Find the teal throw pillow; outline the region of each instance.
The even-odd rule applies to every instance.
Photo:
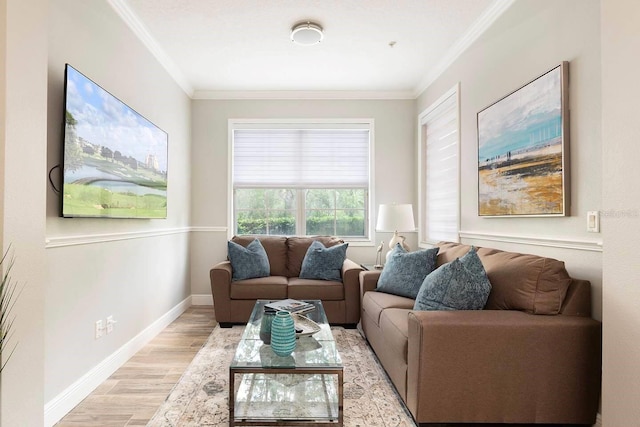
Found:
[[[434,270],[436,265],[436,260],[439,248],[438,247],[410,252],[405,251],[398,243],[392,250],[380,275],[377,286],[377,291],[411,298],[415,299],[426,276]]]
[[[349,243],[344,243],[327,248],[319,241],[313,241],[307,251],[303,260],[299,277],[305,279],[312,279],[336,281],[342,281],[341,273],[343,264],[346,258],[346,251]]]
[[[491,286],[481,261],[473,247],[467,254],[460,258],[441,266],[425,278],[417,297],[414,306],[414,310],[480,310],[484,308],[491,290]]]
[[[242,280],[252,278],[266,277],[270,275],[270,266],[268,257],[264,248],[259,240],[255,238],[246,248],[232,241],[228,241],[228,257],[231,263],[232,269],[232,280]]]

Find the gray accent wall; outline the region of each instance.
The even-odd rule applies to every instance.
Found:
[[[46,152],[47,92],[46,88],[47,16],[48,0],[0,0],[0,119],[0,205],[0,245],[3,253],[10,245],[15,262],[11,277],[21,292],[12,312],[15,317],[12,337],[7,348],[16,347],[0,378],[0,425],[6,427],[40,426],[43,418],[43,390],[45,382],[43,367],[46,355],[44,347],[44,308],[48,274],[44,245],[45,223],[44,213],[45,209]],[[1,364],[6,361],[10,352],[3,352]]]
[[[640,409],[638,398],[640,394],[640,330],[640,266],[635,247],[640,239],[640,189],[637,185],[640,180],[639,157],[640,122],[637,117],[637,101],[640,97],[640,87],[637,82],[640,71],[640,61],[636,53],[640,44],[639,18],[640,14],[640,3],[634,0],[607,0],[602,2],[601,24],[602,32],[602,145],[603,173],[603,208],[613,214],[602,223],[605,246],[603,261],[604,268],[603,307],[603,386],[602,409],[603,425],[607,427],[640,425]]]
[[[415,100],[318,100],[308,99],[304,100],[194,100],[192,128],[193,136],[192,159],[193,167],[192,184],[193,211],[192,222],[194,229],[192,236],[191,269],[192,290],[195,295],[210,294],[209,270],[215,263],[226,259],[226,241],[229,237],[229,204],[230,197],[229,168],[229,144],[228,123],[230,119],[344,119],[365,118],[374,120],[374,159],[373,170],[374,190],[372,195],[374,211],[380,203],[412,203],[416,192],[415,171],[415,131],[414,126]],[[349,245],[348,256],[360,263],[374,263],[376,254],[374,243],[363,246]],[[381,240],[389,241],[391,233],[377,233],[374,237],[374,242]],[[415,250],[417,242],[415,232],[406,235],[410,244]]]
[[[460,82],[461,149],[460,153],[461,187],[461,228],[463,242],[513,251],[538,254],[563,260],[571,276],[592,281],[593,316],[602,320],[602,234],[586,231],[586,211],[602,210],[602,179],[600,32],[600,2],[596,0],[518,0],[437,79],[417,98],[417,113],[421,112],[455,84]],[[478,217],[477,204],[477,113],[486,107],[563,62],[569,61],[571,197],[570,216],[563,217],[501,218]]]
[[[169,134],[168,193],[168,219],[104,219],[59,217],[59,198],[50,185],[46,184],[46,235],[41,235],[41,245],[46,245],[47,275],[44,312],[45,376],[44,403],[53,402],[76,381],[122,349],[173,308],[191,295],[189,272],[189,227],[191,212],[190,99],[116,13],[106,1],[57,0],[50,9],[48,23],[48,113],[47,170],[60,163],[62,135],[64,66],[67,62]],[[95,340],[95,321],[111,315],[117,322],[112,333]],[[47,181],[44,166],[39,181],[41,186]],[[55,170],[51,176],[60,183],[59,170]]]

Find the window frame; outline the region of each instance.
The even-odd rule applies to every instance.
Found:
[[[375,140],[375,120],[371,118],[359,118],[351,119],[340,118],[338,119],[228,119],[228,192],[227,233],[229,238],[233,237],[236,227],[236,217],[234,184],[233,180],[234,164],[234,131],[241,129],[258,129],[262,128],[273,129],[334,129],[338,128],[351,129],[365,129],[369,131],[368,164],[369,168],[368,185],[365,196],[365,237],[347,237],[339,236],[354,246],[371,246],[374,234],[372,216],[374,205],[372,194],[374,183],[375,172],[374,168],[375,162],[374,152]],[[304,197],[298,197],[301,193],[297,193],[296,234],[302,229],[297,224],[304,224],[302,230],[306,228],[305,220],[306,216],[306,209]],[[327,187],[327,189],[340,189],[335,187]],[[304,189],[299,189],[303,196]]]
[[[457,160],[456,165],[457,169],[456,174],[456,188],[455,207],[456,219],[455,223],[456,229],[455,233],[456,237],[451,241],[460,242],[461,192],[461,155],[461,147],[460,128],[461,124],[460,97],[460,83],[458,82],[452,88],[448,90],[440,97],[421,112],[418,117],[418,138],[417,142],[418,146],[418,189],[419,201],[418,212],[419,230],[418,241],[420,247],[430,247],[442,240],[438,238],[433,238],[428,235],[428,230],[426,226],[428,218],[425,218],[427,209],[426,168],[427,166],[424,161],[426,153],[426,140],[423,130],[423,126],[428,123],[428,119],[445,101],[454,95],[456,104],[455,108],[457,137],[456,141],[457,147],[456,152]]]

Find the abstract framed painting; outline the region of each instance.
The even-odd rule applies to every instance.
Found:
[[[480,111],[477,115],[478,139],[478,215],[487,217],[532,216],[568,216],[570,184],[569,162],[568,61],[562,63]]]

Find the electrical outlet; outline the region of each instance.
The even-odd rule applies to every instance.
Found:
[[[104,324],[102,320],[97,320],[95,323],[95,338],[97,339],[101,338],[104,334]]]
[[[112,332],[113,332],[114,325],[116,322],[113,318],[113,316],[108,316],[106,320],[106,333],[109,334]]]

